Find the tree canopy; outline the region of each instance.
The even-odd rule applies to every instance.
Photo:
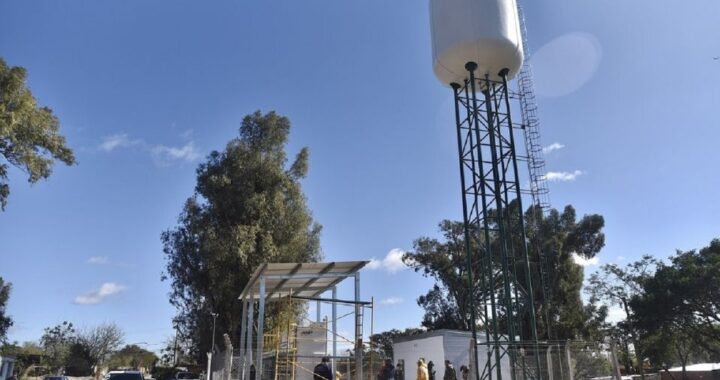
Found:
[[[120,347],[124,339],[124,332],[115,323],[105,323],[81,332],[77,336],[77,340],[87,351],[87,355],[91,366],[99,366],[106,362],[110,355]]]
[[[258,111],[243,118],[238,137],[229,142],[223,151],[213,151],[197,169],[197,182],[194,195],[186,201],[176,227],[163,233],[162,238],[167,265],[163,278],[171,281],[170,303],[176,307],[177,313],[174,321],[181,337],[193,341],[194,355],[202,361],[205,355],[200,353],[210,350],[213,319],[210,313],[218,313],[217,324],[218,335],[226,332],[235,340],[238,336],[237,316],[241,315],[241,305],[237,298],[257,266],[265,262],[312,262],[321,258],[319,239],[321,226],[313,221],[300,182],[308,173],[309,150],[303,147],[289,166],[285,150],[290,130],[290,120],[273,112],[263,114]],[[269,311],[268,316],[278,315]]]
[[[26,84],[27,71],[21,67],[9,67],[4,60],[0,57],[0,156],[4,159],[0,161],[0,209],[4,210],[10,191],[8,180],[8,170],[10,164],[27,173],[29,182],[34,183],[51,175],[53,165],[56,160],[71,166],[76,163],[73,152],[66,144],[65,138],[59,133],[60,125],[59,121],[50,108],[40,106]]]
[[[537,311],[538,330],[540,337],[547,339],[552,330],[552,339],[567,339],[588,335],[588,322],[597,310],[584,308],[580,295],[583,279],[582,268],[573,261],[573,253],[588,257],[594,257],[604,245],[603,218],[598,215],[587,215],[578,221],[573,206],[567,206],[561,213],[553,209],[544,217],[531,207],[526,213],[528,239],[536,243],[528,245],[530,261],[535,264],[530,268]],[[437,283],[426,294],[418,298],[418,304],[426,310],[422,325],[430,330],[445,328],[469,330],[470,303],[474,296],[477,316],[486,311],[480,306],[481,290],[479,273],[473,273],[474,285],[474,294],[470,294],[467,284],[464,223],[445,220],[438,224],[443,240],[427,237],[418,238],[414,243],[414,249],[403,256],[404,262],[416,271],[435,279]],[[553,294],[545,294],[542,288],[539,264],[541,249],[548,259],[548,277]],[[520,225],[517,215],[517,203],[512,203],[507,212],[511,227],[517,237]],[[482,252],[480,239],[471,239],[472,262],[478,262]],[[518,268],[518,281],[522,286],[526,286],[523,268]],[[521,252],[520,239],[515,239],[515,252]],[[477,236],[477,231],[471,227],[470,233]],[[500,243],[492,241],[493,246]],[[480,271],[473,266],[473,271]]]
[[[6,313],[6,306],[9,299],[10,294],[11,290],[11,284],[4,281],[2,277],[0,277],[0,345],[6,341],[6,335],[8,330],[13,324],[12,320]]]
[[[72,323],[65,321],[55,326],[46,328],[40,340],[46,360],[46,364],[54,370],[60,369],[66,365],[70,356],[72,345],[77,342],[76,335],[76,331]]]
[[[691,359],[720,360],[720,279],[720,239],[715,239],[706,247],[699,250],[679,251],[670,260],[669,264],[659,263],[656,272],[642,281],[640,290],[634,294],[628,304],[632,311],[631,320],[642,340],[650,343],[642,345],[653,349],[648,351],[656,366],[662,363],[674,363],[685,367]]]
[[[620,307],[626,315],[624,319],[608,330],[619,345],[621,350],[620,356],[628,372],[638,368],[643,373],[643,366],[637,361],[637,357],[643,357],[647,345],[639,335],[638,328],[635,322],[634,311],[630,306],[631,300],[642,292],[644,283],[653,276],[659,261],[649,255],[643,255],[640,260],[630,263],[623,267],[613,263],[604,265],[597,271],[590,276],[585,292],[589,295],[591,303],[602,303],[608,305]],[[630,349],[631,344],[634,349],[636,358],[634,363]]]
[[[110,369],[111,368],[132,368],[136,370],[140,369],[141,367],[148,368],[152,367],[160,359],[152,352],[135,345],[126,345],[126,346],[114,353],[107,362]]]
[[[393,329],[383,332],[374,334],[369,338],[372,343],[372,350],[376,351],[384,358],[393,358],[393,349],[392,345],[394,340],[399,337],[411,336],[423,333],[427,330],[418,328],[406,328],[404,331]]]

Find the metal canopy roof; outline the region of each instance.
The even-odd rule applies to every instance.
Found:
[[[291,294],[300,297],[316,297],[327,291],[346,278],[352,276],[369,262],[365,261],[352,261],[348,262],[308,263],[263,263],[256,269],[238,299],[259,299],[261,278],[265,279],[265,301],[286,297]]]

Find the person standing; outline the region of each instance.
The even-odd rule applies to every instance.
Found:
[[[436,380],[436,373],[435,366],[433,362],[434,361],[429,361],[427,365],[428,372],[429,376],[429,380]]]
[[[386,359],[378,374],[378,380],[394,380],[395,376],[395,368],[392,363],[392,359]]]
[[[315,366],[313,373],[313,380],[333,380],[333,373],[329,363],[329,357],[323,357],[318,365]]]
[[[404,372],[402,360],[401,362],[399,359],[395,369],[395,379],[393,380],[405,380],[404,377]]]
[[[460,368],[461,376],[462,380],[468,380],[469,376],[469,369],[467,366],[463,365],[462,364]]]
[[[457,380],[456,370],[455,369],[452,364],[449,360],[445,360],[445,372],[443,378],[443,380]]]
[[[429,380],[428,370],[427,366],[422,358],[418,360],[417,376],[416,380]]]

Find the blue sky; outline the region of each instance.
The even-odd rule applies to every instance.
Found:
[[[308,146],[311,152],[310,173],[303,185],[315,217],[324,226],[322,244],[327,260],[379,259],[378,268],[363,270],[363,297],[377,299],[375,331],[419,325],[422,313],[414,301],[432,282],[394,265],[398,250],[411,249],[414,238],[435,234],[438,221],[461,215],[451,94],[432,76],[427,2],[415,0],[303,1],[40,1],[0,0],[0,54],[9,64],[27,67],[30,87],[41,103],[53,108],[78,159],[78,167],[57,167],[50,180],[29,187],[18,170],[11,173],[12,192],[8,209],[0,215],[0,275],[15,286],[7,309],[16,322],[8,337],[20,341],[39,339],[43,328],[67,320],[84,327],[115,320],[127,333],[127,343],[146,342],[152,350],[172,334],[168,284],[159,280],[164,264],[159,234],[174,225],[184,199],[192,194],[196,167],[205,155],[235,137],[242,116],[256,110],[275,110],[293,121],[289,152]],[[647,252],[664,258],[678,249],[697,248],[720,236],[718,152],[720,137],[720,60],[720,3],[715,0],[697,0],[683,5],[665,0],[525,1],[544,143],[557,148],[547,153],[548,170],[557,173],[550,187],[553,206],[574,205],[580,214],[599,213],[605,217],[607,242],[598,263],[630,261]]]

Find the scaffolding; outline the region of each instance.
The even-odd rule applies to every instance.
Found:
[[[244,380],[278,379],[289,380],[305,377],[298,374],[312,374],[312,367],[306,363],[318,363],[322,357],[330,357],[331,367],[336,368],[336,360],[348,357],[338,355],[337,305],[352,305],[355,319],[355,328],[353,341],[355,356],[356,379],[362,379],[363,345],[363,319],[364,309],[373,303],[360,300],[360,269],[367,265],[368,261],[353,261],[351,262],[305,263],[284,263],[262,264],[257,268],[239,297],[243,304],[241,327],[240,352],[238,359],[238,378]],[[291,307],[296,303],[314,302],[317,304],[317,319],[310,326],[319,327],[326,337],[329,330],[332,340],[331,352],[327,352],[327,339],[323,343],[325,350],[306,353],[300,352],[298,348],[303,342],[299,335],[300,330],[308,326],[299,324],[297,318],[290,313],[270,331],[265,332],[265,306],[267,302],[285,302]],[[337,299],[337,284],[348,278],[352,278],[354,283],[354,300]],[[331,320],[321,320],[321,303],[330,303],[332,310]],[[325,292],[331,292],[331,298],[320,298]],[[310,336],[310,340],[319,340]]]

